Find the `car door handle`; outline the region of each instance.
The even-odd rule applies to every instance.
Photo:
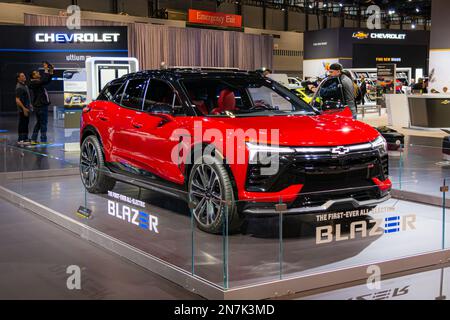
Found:
[[[132,124],[134,128],[139,129],[143,127],[143,125],[138,123],[134,123]]]
[[[109,121],[109,118],[104,116],[100,116],[99,119],[102,121],[106,121],[104,122]]]

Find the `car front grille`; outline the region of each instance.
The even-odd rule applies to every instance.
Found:
[[[256,164],[249,165],[247,180],[247,190],[255,192],[279,192],[290,186],[298,184],[304,185],[301,193],[308,193],[338,190],[351,188],[368,187],[374,186],[373,178],[377,178],[383,181],[387,179],[389,171],[388,159],[387,155],[380,155],[378,150],[370,149],[366,150],[351,152],[344,155],[337,155],[329,153],[313,154],[298,153],[292,154],[287,154],[280,156],[280,166],[277,174],[272,176],[265,176],[261,175],[261,166]]]

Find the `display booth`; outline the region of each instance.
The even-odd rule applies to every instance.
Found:
[[[375,150],[373,143],[333,148],[318,148],[317,152],[325,152],[334,165],[314,163],[316,167],[306,165],[303,169],[312,171],[308,176],[314,183],[314,190],[290,189],[281,196],[268,193],[266,199],[256,192],[246,193],[245,200],[236,196],[231,200],[213,199],[213,192],[208,191],[209,202],[206,219],[211,215],[211,205],[219,208],[222,219],[215,229],[215,233],[203,231],[195,215],[201,204],[191,199],[189,193],[168,186],[163,189],[153,184],[149,175],[145,184],[134,176],[119,181],[102,193],[89,193],[80,179],[80,167],[94,176],[100,174],[116,176],[105,169],[86,165],[86,160],[94,154],[90,151],[65,153],[62,146],[41,146],[19,147],[7,136],[0,136],[0,196],[49,220],[92,242],[164,277],[208,299],[263,299],[288,296],[300,292],[367,279],[370,268],[376,265],[383,276],[441,263],[450,259],[450,222],[447,216],[449,167],[436,165],[442,160],[442,147],[416,137],[408,137],[397,156],[386,158],[387,148]],[[2,81],[7,82],[13,71],[27,67],[27,71],[38,68],[41,60],[51,60],[61,71],[60,86],[53,94],[67,97],[60,104],[82,108],[85,94],[94,88],[94,83],[103,83],[127,70],[126,64],[136,60],[123,60],[126,56],[126,28],[84,28],[78,37],[57,28],[17,28],[23,33],[22,47],[4,49],[1,54],[6,55]],[[160,104],[159,118],[152,121],[155,127],[148,129],[136,122],[134,128],[123,128],[129,140],[122,138],[122,146],[132,146],[131,139],[138,141],[144,136],[136,133],[141,129],[162,154],[169,150],[157,131],[171,119],[162,113],[164,105]],[[388,169],[393,185],[392,195],[386,195],[388,186],[376,182],[349,190],[335,187],[335,182],[369,180],[376,166],[384,176]],[[66,124],[56,129],[54,138],[66,142],[67,129],[71,129],[71,136],[76,136],[75,120],[80,116],[66,117]],[[14,87],[7,83],[1,110],[14,110],[10,102]],[[242,216],[242,224],[236,232],[230,232],[230,217],[237,213]],[[140,143],[136,152],[143,154],[153,146]],[[134,168],[124,161],[116,164],[132,173]],[[316,127],[313,119],[304,117],[316,130],[329,130]],[[95,43],[77,43],[75,39],[89,39]],[[181,144],[184,139],[170,139],[170,144]],[[331,175],[325,180],[320,175],[321,169]],[[85,58],[92,54],[101,55],[100,60]],[[28,51],[17,61],[19,49]],[[193,115],[191,120],[201,120],[202,115]],[[106,124],[108,120],[104,114],[99,120]],[[103,63],[101,59],[118,62],[113,64]],[[295,152],[311,151],[306,146]],[[84,72],[85,59],[90,67]],[[340,195],[351,195],[342,201]],[[145,112],[137,112],[138,116],[145,116]],[[94,42],[101,39],[105,42],[99,44]],[[373,194],[380,195],[374,202]],[[51,41],[44,45],[40,41]],[[32,42],[36,47],[28,48]]]
[[[49,109],[54,112],[54,118],[62,121],[60,125],[64,127],[64,136],[53,137],[53,144],[58,147],[64,146],[65,151],[73,151],[79,149],[79,127],[81,111],[88,103],[87,97],[88,89],[86,69],[86,61],[92,57],[112,57],[123,58],[128,56],[127,27],[85,27],[81,30],[72,31],[62,27],[36,27],[14,26],[0,26],[0,67],[2,71],[0,75],[0,116],[15,115],[17,109],[15,103],[15,73],[24,72],[28,79],[30,73],[34,70],[42,71],[42,61],[49,61],[55,68],[55,72],[47,89],[51,103]]]
[[[385,29],[376,30],[349,28],[338,28],[334,29],[326,29],[317,31],[305,32],[304,39],[305,56],[304,57],[304,77],[315,77],[322,76],[325,72],[325,67],[330,64],[338,62],[348,69],[360,69],[375,68],[378,63],[396,63],[398,68],[411,68],[412,72],[410,76],[414,79],[419,75],[424,75],[428,74],[428,62],[430,33],[426,31],[384,30]]]

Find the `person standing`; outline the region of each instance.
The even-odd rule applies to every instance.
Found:
[[[38,136],[40,131],[41,139],[41,143],[47,143],[48,141],[47,135],[48,119],[48,107],[51,103],[49,99],[48,93],[45,87],[51,82],[54,71],[53,67],[49,63],[44,63],[44,74],[42,75],[36,70],[31,73],[31,79],[29,84],[33,99],[32,103],[35,110],[36,117],[37,121],[32,134],[31,143],[34,144],[38,144]]]
[[[361,99],[361,105],[364,106],[365,104],[365,98],[367,94],[367,85],[366,80],[364,76],[362,76],[361,79],[360,90],[362,98]]]
[[[22,71],[16,75],[16,87],[15,91],[16,99],[16,105],[18,109],[19,113],[18,139],[18,144],[22,146],[30,144],[29,137],[29,121],[32,110],[32,105],[30,92],[28,87],[26,84],[27,79],[24,73]]]
[[[344,97],[346,103],[352,112],[354,119],[357,119],[357,110],[355,100],[356,99],[355,88],[352,79],[343,73],[343,67],[340,63],[335,63],[330,66],[329,72],[330,76],[340,78],[341,80]]]

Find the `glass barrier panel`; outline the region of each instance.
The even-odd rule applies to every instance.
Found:
[[[369,204],[354,208],[347,203],[337,203],[320,212],[295,216],[284,215],[284,225],[292,225],[292,233],[283,233],[284,261],[283,278],[314,274],[349,267],[367,264],[376,264],[382,262],[416,255],[441,249],[442,235],[442,207],[435,206],[394,199],[390,199],[377,204]],[[299,194],[299,200],[310,197],[317,201],[321,198],[327,200],[345,190],[330,190],[325,193],[307,194]],[[362,193],[353,188],[351,197],[361,204],[369,203],[368,197],[373,197]],[[364,193],[378,192],[377,187],[370,189],[365,189]],[[303,226],[307,226],[308,233],[303,233]]]
[[[405,146],[399,155],[392,152],[389,153],[390,173],[392,180],[394,189],[430,196],[441,197],[440,192],[436,185],[441,183],[444,178],[450,174],[450,164],[446,156],[445,151],[442,146],[442,138],[434,137],[406,136],[405,141]]]
[[[442,184],[440,188],[442,200],[442,218],[444,222],[442,227],[443,231],[442,250],[446,250],[450,248],[450,219],[448,216],[450,205],[450,194],[449,190],[450,180],[450,176],[443,180]]]
[[[442,249],[444,219],[443,214],[441,185],[443,170],[437,163],[439,159],[437,148],[412,146],[399,151],[397,164],[391,167],[402,169],[403,177],[414,180],[398,179],[405,186],[413,184],[420,193],[406,196],[399,192],[411,190],[406,187],[401,190],[386,177],[392,177],[392,171],[387,175],[384,164],[379,164],[377,159],[371,158],[363,162],[353,161],[344,155],[335,159],[339,163],[327,170],[326,163],[321,164],[320,170],[312,157],[304,170],[297,168],[300,175],[305,174],[299,193],[289,193],[289,189],[284,189],[282,196],[256,194],[247,199],[238,199],[237,204],[246,219],[240,233],[229,234],[228,255],[229,287],[233,288],[251,284],[314,274],[367,264],[373,264],[407,257]],[[441,193],[436,204],[436,197],[423,198],[424,196]],[[429,176],[428,184],[420,183]],[[261,231],[256,237],[254,229]],[[339,166],[343,166],[344,170],[339,170]],[[418,161],[419,155],[424,158]]]
[[[234,228],[234,232],[228,233],[228,248],[227,252],[228,274],[228,281],[230,289],[238,287],[280,280],[282,272],[282,267],[281,263],[283,254],[281,235],[283,231],[287,226],[283,225],[281,211],[284,206],[283,199],[278,196],[263,196],[259,197],[248,197],[248,200],[240,200],[235,202],[236,211],[235,213],[241,220],[239,228]]]
[[[81,174],[86,175],[84,185],[78,175],[76,184],[81,187],[82,195],[76,202],[77,206],[88,215],[88,219],[83,219],[83,211],[80,219],[86,220],[89,226],[149,255],[161,260],[166,264],[180,268],[192,274],[192,223],[185,191],[168,187],[163,190],[156,190],[150,179],[138,179],[134,176],[117,175],[108,170],[101,170],[93,171],[82,164]],[[99,190],[91,186],[92,174],[100,175],[104,181],[102,186],[103,190]],[[120,179],[114,182],[110,177]]]
[[[8,159],[15,159],[6,163],[7,178],[3,177],[0,182],[2,186],[44,206],[101,232],[147,254],[162,260],[166,263],[192,273],[192,223],[185,191],[171,187],[164,188],[163,192],[153,190],[152,177],[148,176],[142,181],[133,176],[122,175],[118,178],[110,170],[96,168],[94,159],[87,168],[85,161],[81,167],[50,155],[13,146],[7,146],[1,149],[6,151]],[[103,181],[101,185],[86,188],[81,178],[82,172],[91,174],[92,184],[99,176],[118,179],[115,183],[110,179]],[[46,170],[35,170],[37,163],[46,168],[53,168]]]
[[[233,232],[232,227],[235,222],[234,218],[236,207],[234,202],[226,200],[225,192],[220,186],[219,177],[219,173],[211,166],[206,163],[196,163],[192,168],[189,182],[192,186],[189,195],[189,205],[191,210],[192,234],[192,258],[193,274],[213,284],[222,288],[228,288],[228,263],[227,259],[228,255],[228,235]]]

